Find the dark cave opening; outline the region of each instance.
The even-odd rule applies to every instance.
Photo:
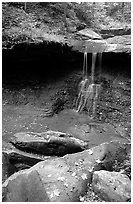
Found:
[[[34,80],[45,81],[45,82],[60,78],[73,71],[82,71],[83,65],[83,53],[81,53],[74,51],[66,45],[67,46],[63,46],[58,43],[53,43],[45,44],[45,43],[40,45],[30,44],[25,44],[15,45],[13,49],[9,50],[3,50],[2,55],[2,73],[3,83],[15,83],[15,81],[23,80],[27,82],[30,80]],[[102,72],[106,72],[110,74],[114,74],[115,76],[119,74],[130,77],[131,71],[131,56],[127,53],[103,53],[102,58]],[[88,70],[90,73],[91,67],[91,53],[88,53]],[[98,59],[96,65],[96,72],[98,68]]]

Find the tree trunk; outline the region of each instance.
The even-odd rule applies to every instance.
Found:
[[[63,23],[64,21],[64,27],[67,28],[66,13],[67,13],[67,3],[65,2],[63,2],[64,10]]]
[[[124,12],[125,3],[123,1],[121,6],[122,8],[122,15]]]
[[[26,1],[25,3],[24,1],[24,9],[26,12],[27,5]]]

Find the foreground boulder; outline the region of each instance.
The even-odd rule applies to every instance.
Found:
[[[39,202],[43,201],[44,202],[48,201],[53,202],[71,202],[80,200],[81,196],[85,195],[87,188],[88,183],[91,183],[93,174],[93,172],[101,169],[103,164],[105,160],[107,161],[106,155],[110,155],[111,161],[115,161],[116,157],[121,148],[125,154],[131,146],[129,144],[123,143],[116,141],[109,143],[104,143],[100,145],[84,151],[78,153],[67,155],[61,158],[57,158],[44,161],[40,162],[29,169],[20,171],[14,174],[5,181],[3,185],[3,201],[7,202],[11,201],[12,202],[18,202],[24,201],[22,202],[30,201]]]
[[[15,167],[10,163],[8,155],[6,155],[6,154],[2,152],[2,183],[10,176],[16,171]]]
[[[63,156],[66,154],[68,154],[82,151],[87,148],[87,143],[68,134],[60,132],[52,131],[46,131],[48,132],[38,133],[27,132],[17,133],[15,134],[11,141],[12,144],[19,149],[23,150],[28,152],[39,153],[43,155],[52,156]]]
[[[8,156],[8,160],[13,163],[15,163],[15,161],[19,161],[20,163],[23,162],[23,163],[28,165],[31,166],[35,165],[35,164],[48,158],[50,157],[46,157],[42,155],[39,155],[25,152],[20,150],[15,147],[10,143],[3,142],[2,145],[2,152],[7,158]]]
[[[93,175],[92,186],[94,190],[100,197],[106,201],[111,202],[125,202],[130,200],[131,196],[131,182],[129,178],[125,175],[118,172],[111,172],[103,170],[99,170],[101,171],[95,171]]]
[[[11,144],[3,141],[2,144],[2,182],[3,182],[10,176],[15,172],[20,171],[18,170],[26,169],[31,167],[37,163],[41,161],[43,161],[50,158],[49,156],[46,156],[34,154],[25,152],[20,150],[16,148]]]

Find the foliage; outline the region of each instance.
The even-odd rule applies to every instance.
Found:
[[[130,2],[126,2],[112,3],[113,2],[109,3],[108,4],[107,8],[106,6],[107,14],[117,20],[124,21],[132,22],[131,21],[131,4]]]
[[[19,39],[19,36],[25,36],[24,39],[30,39],[34,41],[37,37],[39,38],[46,36],[47,41],[47,35],[51,36],[50,41],[55,38],[55,42],[59,42],[62,36],[72,34],[81,29],[85,27],[91,28],[94,30],[108,29],[113,28],[130,27],[131,19],[131,2],[116,2],[118,3],[110,2],[83,2],[79,3],[73,2],[2,2],[2,15],[3,39],[3,43],[7,43],[6,39],[10,39],[9,41],[15,42],[16,38]]]

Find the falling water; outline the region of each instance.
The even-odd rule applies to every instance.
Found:
[[[94,84],[94,77],[95,65],[96,61],[97,53],[92,53],[92,61],[91,74],[91,83]]]
[[[101,80],[102,67],[102,52],[99,52],[98,55],[98,62],[99,66],[98,67],[99,72],[98,75],[99,73],[99,77]]]
[[[101,88],[100,84],[96,84],[94,83],[95,73],[95,68],[97,53],[92,53],[92,62],[91,73],[91,77],[88,77],[87,72],[88,72],[87,61],[87,52],[84,53],[83,71],[83,79],[79,84],[79,92],[78,97],[76,101],[76,106],[77,112],[81,112],[86,108],[87,111],[89,116],[94,117],[96,112],[97,102],[100,90],[101,90]],[[99,58],[101,63],[101,57],[102,55],[100,54]],[[101,64],[100,65],[101,67]]]
[[[85,51],[84,54],[83,69],[83,75],[84,77],[87,76],[88,67],[87,62],[87,51]],[[87,46],[85,49],[87,50]]]

